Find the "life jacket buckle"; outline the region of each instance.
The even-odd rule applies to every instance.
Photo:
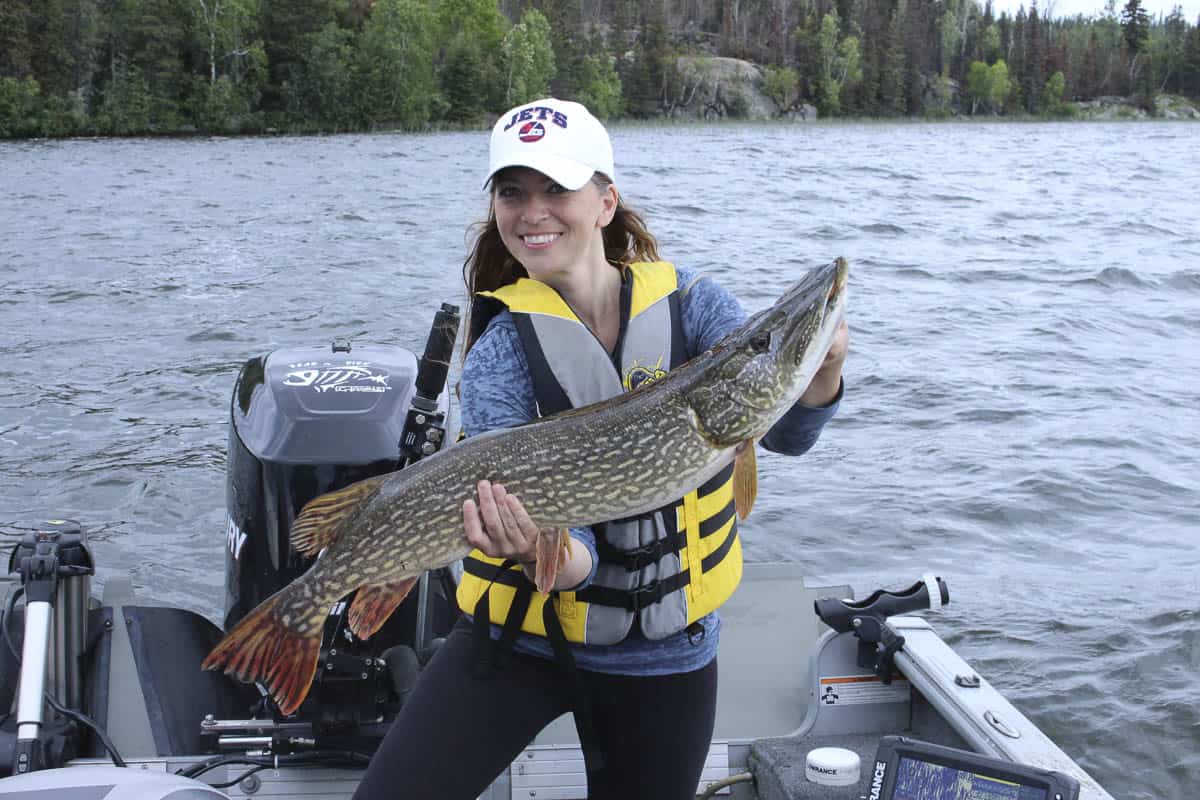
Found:
[[[664,595],[664,584],[656,578],[641,587],[629,591],[629,610],[635,613],[660,601]]]
[[[664,539],[657,539],[655,541],[632,550],[624,551],[623,557],[626,571],[631,572],[639,571],[647,566],[658,562],[664,554]]]

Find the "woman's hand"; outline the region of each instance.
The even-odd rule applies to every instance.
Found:
[[[528,578],[533,581],[536,576],[535,567],[540,529],[527,512],[516,495],[509,494],[501,484],[483,480],[477,484],[478,502],[470,499],[463,502],[464,531],[467,542],[491,558],[511,559],[521,564]],[[591,573],[592,557],[587,548],[574,541],[567,554],[566,563],[558,564],[556,570],[548,570],[548,565],[543,565],[544,574],[555,575],[553,585],[543,588],[561,590],[579,586]],[[542,535],[553,537],[554,542],[558,541],[559,531],[547,530]],[[557,557],[557,548],[552,548]]]
[[[530,563],[536,559],[536,542],[539,529],[530,517],[517,497],[509,494],[502,485],[483,480],[477,484],[478,503],[468,498],[463,504],[464,529],[467,542],[489,557],[514,560],[519,563]]]
[[[848,350],[849,333],[847,322],[843,319],[836,330],[830,347],[821,365],[800,400],[803,405],[815,408],[819,408],[829,405],[836,397],[841,384],[842,370]]]

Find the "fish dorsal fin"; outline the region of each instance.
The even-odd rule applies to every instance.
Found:
[[[748,440],[738,447],[734,463],[733,484],[733,489],[735,508],[739,518],[743,520],[747,518],[754,504],[757,493],[757,467],[754,440]]]
[[[295,550],[307,557],[315,556],[320,550],[332,544],[337,540],[342,522],[378,489],[387,476],[383,475],[359,481],[339,490],[321,495],[308,502],[294,522],[290,534],[290,542]]]

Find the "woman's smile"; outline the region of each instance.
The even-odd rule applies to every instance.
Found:
[[[554,233],[525,234],[520,237],[527,247],[541,249],[549,246],[559,239],[561,233]]]

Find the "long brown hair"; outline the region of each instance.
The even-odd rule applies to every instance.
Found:
[[[474,298],[477,292],[495,290],[528,275],[526,269],[509,253],[500,236],[494,210],[494,202],[490,202],[488,218],[471,226],[476,232],[468,257],[463,264],[463,275],[468,295],[468,311],[465,329],[468,337],[463,352],[464,358],[484,328],[483,324],[476,324],[472,319],[476,312]],[[657,241],[647,228],[640,214],[626,205],[618,194],[618,204],[612,220],[602,231],[606,260],[616,268],[621,269],[635,261],[655,261],[659,259]],[[595,173],[591,182],[602,189],[611,184],[610,180],[601,173]]]

